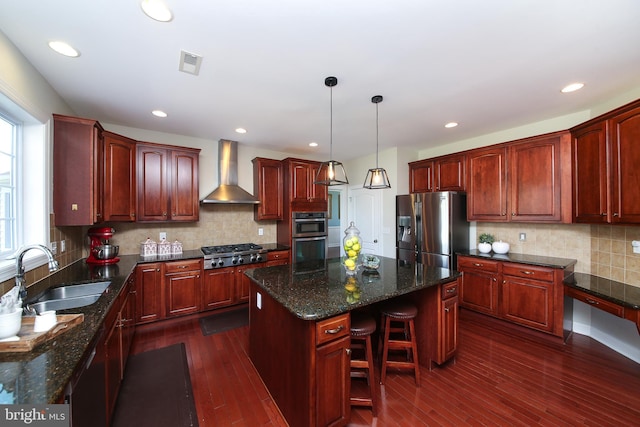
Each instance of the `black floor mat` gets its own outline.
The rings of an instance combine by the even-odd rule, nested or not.
[[[204,336],[210,335],[239,327],[245,326],[249,324],[249,311],[248,307],[243,307],[243,308],[212,315],[200,319],[200,324],[202,332]]]
[[[156,427],[160,426],[183,427],[197,427],[198,423],[184,342],[175,345],[130,356],[114,413],[112,427]]]

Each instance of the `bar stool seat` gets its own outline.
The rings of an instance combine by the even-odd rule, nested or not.
[[[376,321],[371,315],[355,312],[351,314],[351,350],[350,373],[351,378],[366,378],[369,389],[369,396],[356,396],[352,393],[350,397],[350,404],[353,406],[362,406],[371,407],[373,416],[377,416],[377,393],[375,388],[374,365],[371,340],[371,336],[376,330]]]
[[[412,369],[414,372],[416,386],[420,387],[420,374],[414,320],[418,313],[417,307],[409,302],[398,301],[389,303],[384,306],[381,311],[382,319],[381,325],[382,329],[380,336],[381,344],[379,348],[382,353],[381,372],[381,384],[384,384],[387,372],[387,368],[400,369]],[[406,360],[399,360],[397,358],[389,359],[390,352],[396,353],[401,351],[406,354]]]

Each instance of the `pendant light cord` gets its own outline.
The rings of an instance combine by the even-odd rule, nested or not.
[[[330,86],[330,153],[329,160],[333,162],[332,149],[332,143],[333,123],[333,98],[332,94],[333,90],[333,86]]]
[[[378,114],[378,103],[376,103],[376,169],[378,169],[378,163],[379,139],[379,133]]]

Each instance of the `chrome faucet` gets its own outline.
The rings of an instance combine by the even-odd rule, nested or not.
[[[46,246],[38,244],[32,244],[21,248],[13,255],[16,259],[16,271],[15,282],[19,289],[19,294],[23,303],[25,303],[27,295],[26,285],[26,281],[24,277],[25,273],[23,263],[23,258],[26,252],[32,249],[38,249],[47,254],[49,271],[52,272],[58,270],[58,262],[54,259],[54,255]]]

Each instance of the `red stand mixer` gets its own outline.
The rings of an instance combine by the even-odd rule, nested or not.
[[[112,264],[116,263],[120,260],[117,256],[120,247],[109,244],[109,240],[115,232],[115,229],[110,227],[95,227],[88,230],[88,236],[90,240],[90,246],[89,255],[85,262],[92,264]]]

